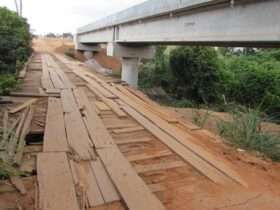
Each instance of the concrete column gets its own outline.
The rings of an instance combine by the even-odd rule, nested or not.
[[[138,83],[138,66],[139,60],[143,58],[148,59],[150,59],[154,57],[155,52],[155,48],[151,46],[147,45],[141,46],[133,46],[123,45],[113,42],[112,43],[108,43],[107,48],[107,55],[122,58],[122,80],[126,82],[130,85],[134,87],[137,87]]]
[[[138,86],[138,66],[139,58],[122,58],[122,72],[121,79],[126,82],[130,85],[137,88]]]

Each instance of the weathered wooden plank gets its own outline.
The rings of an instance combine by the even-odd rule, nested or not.
[[[39,100],[37,99],[31,99],[24,102],[24,103],[16,107],[9,110],[9,113],[14,114],[33,104],[37,102]]]
[[[73,95],[72,90],[68,89],[64,89],[66,90],[62,90],[62,100],[64,112],[66,112],[64,116],[65,127],[66,129],[66,133],[69,145],[74,152],[83,160],[90,160],[95,156],[92,143],[87,132],[87,129],[82,118],[80,111]]]
[[[143,127],[139,126],[134,126],[136,127],[126,128],[116,129],[112,130],[112,133],[117,134],[127,133],[131,133],[145,130]]]
[[[11,176],[10,179],[10,181],[17,190],[23,195],[25,195],[27,192],[23,182],[19,177],[15,176]]]
[[[22,161],[24,149],[26,143],[25,139],[30,130],[31,126],[31,124],[34,112],[34,107],[32,106],[30,106],[29,110],[25,119],[25,121],[21,131],[18,143],[16,150],[16,153],[14,159],[14,163],[18,165],[20,165]]]
[[[166,208],[163,205],[155,196],[144,182],[137,174],[129,163],[121,153],[117,147],[114,146],[103,149],[97,149],[97,153],[98,153],[106,169],[110,175],[114,183],[126,204],[129,210],[142,210],[146,209],[153,210],[162,210]]]
[[[96,89],[89,84],[86,86],[94,93],[107,105],[112,109],[112,111],[118,115],[118,117],[126,117],[126,116],[125,112],[122,111],[119,106],[114,100],[107,98],[104,96]]]
[[[176,161],[172,162],[162,162],[153,164],[139,165],[135,165],[134,167],[138,173],[143,173],[147,172],[163,170],[172,169],[180,167],[182,167],[186,166],[186,163],[182,161]]]
[[[78,186],[86,193],[86,199],[89,203],[89,206],[92,207],[98,206],[104,204],[104,200],[100,190],[95,176],[91,167],[91,163],[88,161],[82,161],[80,162],[74,162],[74,167],[75,173],[77,177]]]
[[[128,160],[132,162],[135,161],[145,160],[149,159],[160,158],[168,156],[171,156],[173,153],[171,151],[167,150],[162,150],[164,151],[159,151],[152,154],[145,154],[147,153],[141,154],[129,155],[127,158]]]
[[[54,87],[54,86],[50,78],[48,67],[46,59],[46,55],[43,55],[42,58],[42,69],[41,84],[44,89],[53,89]]]
[[[75,189],[72,177],[67,158],[66,154],[63,152],[57,153],[42,153],[38,154],[37,161],[37,168],[39,188],[39,208],[43,210],[80,210],[76,196]]]
[[[112,109],[105,104],[105,103],[100,101],[96,101],[95,103],[97,108],[101,111],[109,111]]]
[[[48,103],[48,107],[46,123],[43,145],[43,151],[46,152],[52,152],[67,151],[69,150],[68,145],[66,134],[62,105],[60,99],[53,98],[49,98]]]
[[[117,139],[113,140],[115,141],[117,145],[129,144],[142,143],[147,143],[152,141],[153,139],[148,137],[144,137],[142,138],[138,138],[122,139]]]
[[[98,116],[96,112],[96,107],[94,107],[94,104],[89,102],[88,98],[82,88],[78,88],[74,90],[74,92],[75,96],[83,108],[84,118],[85,123],[87,127],[88,132],[92,140],[95,147],[96,148],[102,148],[110,146],[115,143],[114,142],[112,138],[111,138],[109,133],[107,132],[105,127],[102,121]]]
[[[103,165],[99,159],[95,160],[97,161],[92,161],[91,164],[92,168],[96,178],[104,199],[106,203],[110,203],[115,201],[119,201],[120,199],[120,197],[112,182]]]

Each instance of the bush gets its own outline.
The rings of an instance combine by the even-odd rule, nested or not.
[[[16,77],[14,75],[10,74],[3,74],[1,75],[0,76],[0,95],[8,95],[10,91],[14,89],[16,87],[17,83]]]
[[[264,110],[269,113],[280,113],[280,62],[270,57],[268,59],[267,55],[259,55],[262,53],[259,53],[253,56],[234,56],[230,58],[227,58],[226,69],[228,77],[224,82],[226,93],[227,98],[231,101],[237,102],[243,105],[249,106],[253,108],[261,107]]]
[[[31,53],[31,36],[29,30],[29,26],[25,19],[21,17],[19,17],[16,13],[11,11],[6,8],[0,7],[0,73],[16,73],[16,68],[17,62],[23,62],[27,60]]]
[[[165,89],[167,89],[170,82],[170,75],[169,66],[168,64],[169,60],[168,55],[164,52],[166,51],[166,47],[160,46],[156,48],[156,53],[155,57],[152,61],[148,61],[144,62],[141,67],[140,65],[139,80],[139,86],[142,88],[162,87]]]
[[[0,94],[7,94],[16,84],[16,80],[14,75],[23,67],[23,65],[27,60],[31,53],[31,36],[29,30],[29,26],[27,22],[24,18],[20,17],[14,12],[11,11],[6,8],[0,7]]]
[[[263,120],[259,111],[250,109],[248,110],[237,110],[232,113],[232,120],[228,121],[220,121],[218,124],[218,128],[221,136],[223,136],[226,141],[231,144],[235,146],[246,150],[257,151],[261,153],[275,161],[280,161],[280,140],[279,136],[271,135],[273,134],[266,133],[261,130],[261,123]]]
[[[175,94],[177,98],[185,98],[196,101],[195,102],[208,104],[209,103],[217,102],[221,96],[221,92],[222,88],[221,83],[221,76],[220,65],[217,52],[214,48],[206,47],[179,47],[171,51],[170,56],[170,68],[172,72],[173,78],[173,88],[172,92]]]

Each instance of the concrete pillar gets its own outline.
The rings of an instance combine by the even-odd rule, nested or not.
[[[122,72],[121,79],[126,82],[133,87],[137,88],[138,86],[138,66],[139,58],[122,58]]]
[[[155,48],[151,46],[143,45],[145,46],[134,46],[122,45],[117,43],[111,42],[113,43],[108,43],[107,48],[107,55],[122,58],[122,80],[126,82],[130,85],[134,87],[138,87],[138,66],[139,60],[143,58],[148,59],[154,58],[153,57],[155,53]]]
[[[84,51],[83,53],[86,60],[89,60],[93,58],[93,52],[91,51]]]

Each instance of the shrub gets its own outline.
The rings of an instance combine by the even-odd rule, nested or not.
[[[10,74],[2,74],[4,75],[0,75],[0,95],[8,95],[10,91],[16,87],[17,83],[16,77],[14,75]]]
[[[232,120],[226,121],[221,120],[217,125],[221,136],[223,136],[226,141],[231,144],[237,147],[248,150],[257,151],[261,153],[275,161],[280,161],[280,140],[279,136],[271,135],[273,134],[266,133],[261,130],[261,126],[262,118],[260,112],[256,110],[248,109],[250,110],[237,110],[232,113]]]
[[[173,91],[177,98],[185,98],[196,101],[199,103],[206,103],[204,104],[212,103],[217,101],[221,95],[221,76],[220,65],[217,52],[214,48],[206,47],[179,47],[171,51],[170,56],[170,69],[171,69],[174,81],[173,84]]]
[[[0,74],[7,73],[16,73],[16,68],[17,62],[22,62],[26,61],[31,53],[31,36],[29,30],[29,26],[27,22],[24,18],[20,17],[14,12],[11,11],[6,8],[0,7]]]

